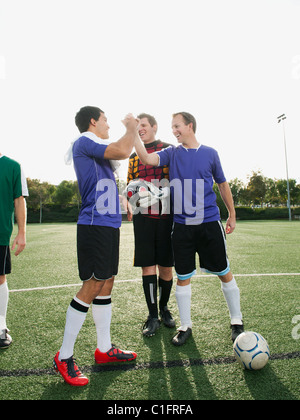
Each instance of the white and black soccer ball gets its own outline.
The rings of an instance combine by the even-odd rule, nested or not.
[[[234,342],[233,347],[235,356],[238,362],[246,369],[253,370],[257,370],[262,369],[266,365],[268,361],[270,356],[270,352],[268,344],[264,337],[260,334],[256,332],[251,331],[247,331],[242,333],[238,336]]]

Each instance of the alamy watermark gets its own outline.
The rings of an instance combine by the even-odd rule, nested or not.
[[[173,215],[184,215],[186,220],[186,224],[202,224],[204,217],[204,179],[198,179],[194,180],[190,179],[174,179],[170,181],[166,179],[160,180],[152,180],[151,184],[146,182],[144,186],[142,181],[134,186],[131,196],[126,197],[128,200],[134,215],[139,213],[144,214],[149,214],[149,208],[152,214],[159,214],[161,208],[163,208],[163,214],[171,214],[171,200],[173,204],[172,211]],[[110,179],[102,179],[98,181],[96,189],[98,196],[96,202],[96,208],[99,214],[103,215],[108,214],[112,215],[121,212],[117,205],[117,197],[118,192],[114,181]],[[145,204],[140,205],[141,199]],[[150,188],[146,187],[150,184]],[[143,188],[143,195],[141,191]]]

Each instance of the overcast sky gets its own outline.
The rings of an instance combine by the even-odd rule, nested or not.
[[[286,174],[282,123],[277,125],[277,116],[286,113],[285,127],[290,178],[300,179],[299,161],[300,147],[300,0],[73,0],[0,0],[0,152],[17,160],[23,165],[27,177],[58,184],[64,179],[75,180],[73,166],[65,166],[63,157],[70,143],[79,134],[73,120],[79,108],[86,105],[98,106],[105,111],[110,127],[110,140],[117,140],[125,133],[121,120],[126,113],[148,112],[157,118],[159,128],[157,137],[164,141],[177,144],[171,130],[171,116],[173,112],[186,111],[195,115],[198,124],[197,135],[198,141],[218,150],[227,179],[239,178],[245,181],[252,171],[261,170],[266,177],[285,178]],[[122,176],[126,177],[127,161],[122,164]]]

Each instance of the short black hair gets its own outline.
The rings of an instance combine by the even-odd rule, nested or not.
[[[80,109],[77,113],[75,117],[75,123],[81,133],[88,131],[89,125],[90,127],[90,122],[92,118],[96,120],[97,121],[100,117],[101,113],[105,113],[100,108],[92,106],[85,106]]]

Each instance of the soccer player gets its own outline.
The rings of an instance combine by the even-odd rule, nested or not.
[[[231,320],[231,336],[233,341],[243,330],[243,324],[240,306],[240,292],[230,268],[226,252],[226,242],[224,229],[221,223],[219,210],[216,204],[216,198],[213,188],[214,180],[217,184],[222,198],[228,210],[228,218],[226,224],[226,233],[230,234],[235,230],[236,222],[234,205],[230,189],[223,172],[218,154],[214,149],[199,143],[195,135],[196,129],[196,120],[191,114],[184,112],[173,114],[172,125],[172,131],[179,144],[177,147],[173,146],[153,154],[148,154],[141,142],[137,140],[135,146],[137,153],[144,164],[156,166],[168,165],[170,173],[170,181],[174,215],[174,224],[172,240],[177,278],[176,297],[180,315],[181,325],[172,340],[173,344],[178,346],[183,345],[192,333],[191,306],[191,278],[196,273],[195,256],[198,252],[201,270],[217,275],[221,281],[221,287],[228,306]]]
[[[137,132],[138,121],[129,113],[122,122],[126,128],[124,136],[118,141],[107,144],[109,127],[105,113],[100,108],[87,106],[80,109],[75,118],[75,122],[81,134],[72,147],[72,155],[82,201],[77,227],[77,251],[79,275],[83,282],[81,288],[69,305],[66,316],[66,322],[62,346],[54,359],[54,367],[62,376],[67,383],[74,386],[85,386],[89,381],[80,371],[73,358],[74,345],[79,332],[85,320],[87,312],[91,304],[93,317],[96,326],[97,338],[97,347],[94,355],[96,363],[121,362],[136,359],[136,353],[118,349],[111,343],[110,328],[112,311],[111,294],[115,276],[118,270],[119,254],[119,230],[121,223],[121,215],[118,192],[112,167],[112,160],[126,159],[130,155]]]
[[[5,156],[0,154],[0,349],[6,349],[11,345],[12,339],[8,332],[6,317],[9,298],[9,291],[7,283],[7,274],[11,273],[11,258],[9,244],[13,229],[13,214],[15,213],[18,229],[17,234],[13,242],[12,251],[16,248],[15,255],[19,255],[24,249],[26,245],[26,202],[24,197],[28,195],[26,179],[19,163]]]
[[[172,288],[173,280],[172,265],[173,267],[173,256],[171,242],[172,218],[170,214],[162,214],[162,207],[158,202],[156,206],[150,206],[146,212],[139,212],[133,215],[133,220],[135,244],[134,266],[138,267],[142,267],[142,281],[145,298],[149,314],[143,328],[143,335],[147,337],[153,336],[160,325],[160,321],[158,317],[158,300],[157,295],[159,289],[159,310],[162,321],[167,327],[171,328],[175,327],[175,323],[167,306]],[[169,171],[167,166],[157,168],[152,166],[145,166],[139,159],[135,152],[130,157],[129,161],[127,181],[129,183],[136,179],[142,179],[151,182],[160,181],[164,179],[169,179]],[[157,122],[155,118],[148,114],[144,113],[137,116],[139,119],[139,135],[148,153],[153,153],[161,150],[171,145],[156,139],[157,127]],[[132,213],[128,212],[128,219],[132,220]],[[157,271],[159,277],[157,280]]]

